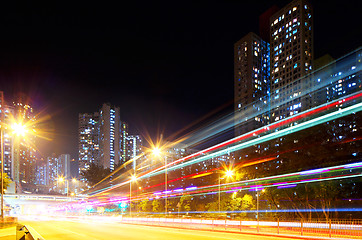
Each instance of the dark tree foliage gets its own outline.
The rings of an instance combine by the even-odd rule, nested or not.
[[[97,183],[110,174],[110,169],[108,168],[104,168],[101,166],[91,163],[90,167],[85,171],[84,171],[81,173],[84,178],[88,181],[89,185],[93,185]]]

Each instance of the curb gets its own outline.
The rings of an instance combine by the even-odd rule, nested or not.
[[[337,240],[347,240],[350,238],[332,238],[326,237],[306,236],[300,236],[290,235],[278,234],[262,233],[244,232],[228,231],[224,230],[206,229],[197,229],[181,227],[173,226],[153,225],[138,223],[121,222],[119,223],[134,225],[140,225],[154,227],[174,228],[175,229],[194,230],[198,231],[215,232],[227,233],[236,234],[250,235],[257,236],[276,237],[293,239],[314,240],[326,239]]]

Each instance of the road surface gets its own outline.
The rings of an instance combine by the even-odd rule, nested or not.
[[[41,236],[47,240],[55,240],[59,239],[76,240],[85,239],[89,240],[114,239],[139,240],[186,240],[184,239],[190,240],[194,239],[203,240],[252,240],[256,239],[261,240],[285,240],[285,237],[281,238],[275,237],[250,235],[244,234],[228,233],[207,231],[179,229],[173,228],[150,226],[134,225],[110,222],[78,220],[67,220],[65,219],[61,221],[52,220],[44,221],[20,221],[21,223],[29,225],[37,231]]]

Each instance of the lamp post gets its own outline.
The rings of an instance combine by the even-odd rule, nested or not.
[[[11,127],[13,131],[14,138],[14,146],[16,153],[13,153],[13,156],[17,157],[13,160],[14,168],[14,175],[13,177],[15,184],[19,184],[20,180],[19,176],[20,168],[20,136],[25,137],[25,135],[28,131],[27,127],[23,124],[21,120],[20,120],[13,122]]]
[[[2,119],[0,132],[1,136],[1,219],[4,219],[4,196],[3,198],[4,192],[4,157],[4,132],[3,119]]]
[[[58,179],[57,179],[59,183],[61,183],[65,182],[65,185],[67,190],[66,191],[67,196],[68,198],[69,188],[69,183],[68,179],[67,179],[63,177],[58,177]]]
[[[132,174],[130,182],[129,197],[129,208],[130,218],[132,215],[132,209],[131,204],[132,188],[132,182],[137,180],[137,178],[134,174],[133,176]]]
[[[61,183],[65,182],[66,186],[66,190],[67,188],[66,193],[68,198],[69,196],[69,179],[62,177],[58,177],[57,181]],[[77,180],[74,178],[72,180],[73,183],[76,183]]]
[[[168,189],[167,182],[168,181],[167,176],[167,157],[165,157],[165,215],[166,217],[168,212],[167,201],[167,193]]]
[[[167,172],[167,157],[165,157],[164,159],[165,173],[165,177],[164,175],[165,181],[165,216],[166,216],[168,211],[167,202],[167,196],[168,198],[167,194],[168,188],[167,183],[168,179]],[[161,154],[161,149],[157,147],[152,150],[152,151],[155,156],[160,156]]]
[[[260,190],[256,187],[257,204],[257,230],[259,233],[259,194],[258,190]],[[261,192],[265,192],[265,189],[262,189]]]
[[[221,210],[221,194],[220,196],[221,190],[221,179],[223,179],[225,178],[221,178],[220,173],[219,175],[218,184],[219,188],[218,195],[218,204],[219,214]],[[234,173],[233,172],[232,170],[228,170],[224,172],[226,178],[232,177]]]
[[[75,196],[76,192],[76,187],[77,179],[75,178],[72,179],[73,185],[74,194],[72,195],[72,192],[71,195],[72,196]]]

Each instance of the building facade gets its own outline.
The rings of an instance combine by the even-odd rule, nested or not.
[[[235,133],[236,136],[245,133],[269,123],[269,111],[261,112],[269,108],[270,82],[270,53],[269,44],[263,40],[257,35],[251,32],[234,44],[234,82],[235,122],[236,126]]]
[[[281,9],[270,18],[270,35],[271,85],[271,106],[272,110],[271,119],[272,122],[280,120],[297,113],[310,108],[312,105],[312,98],[306,93],[312,86],[311,77],[305,77],[313,71],[313,33],[312,10],[310,4],[304,0],[295,0],[290,3]]]
[[[122,164],[131,159],[133,146],[131,150],[129,140],[133,141],[135,139],[129,139],[128,124],[120,120],[120,110],[119,108],[108,103],[104,103],[98,113],[83,113],[79,114],[79,153],[78,159],[79,165],[79,174],[88,169],[91,163],[104,167],[102,168],[109,168],[112,172],[118,165]],[[139,144],[137,141],[137,136],[135,141]]]
[[[88,169],[91,163],[99,164],[100,159],[99,144],[99,112],[93,113],[83,113],[79,114],[79,118],[78,120],[79,126],[78,130],[79,138],[78,148],[79,150],[78,154],[79,164],[79,171],[80,173]]]
[[[132,158],[132,165],[134,172],[136,172],[139,160],[135,158],[138,156],[142,153],[143,142],[141,136],[139,135],[129,135],[127,139],[127,159],[131,160]]]
[[[100,111],[100,133],[99,137],[100,153],[100,160],[99,165],[105,168],[109,168],[112,172],[116,164],[119,164],[120,160],[120,144],[119,146],[120,140],[120,112],[118,107],[112,106],[109,104],[103,104],[103,105]]]
[[[131,159],[132,158],[130,154],[128,152],[132,150],[129,150],[130,148],[128,141],[129,143],[129,127],[127,123],[123,121],[121,122],[120,131],[120,151],[121,149],[120,163],[122,164]]]

